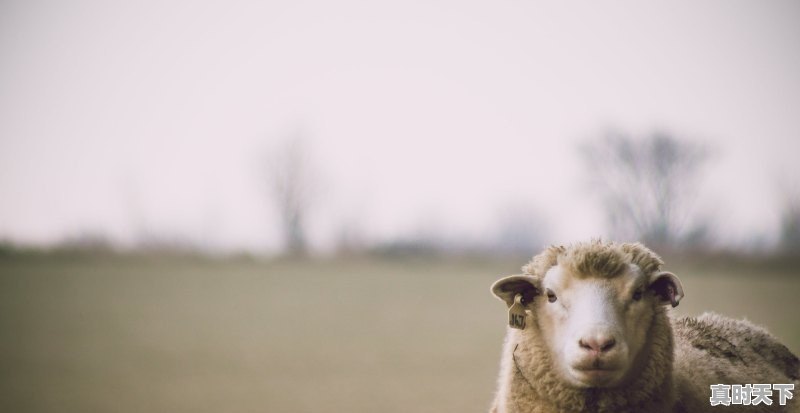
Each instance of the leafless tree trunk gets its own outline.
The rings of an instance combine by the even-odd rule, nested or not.
[[[311,182],[310,169],[304,141],[301,136],[295,136],[282,143],[272,155],[269,164],[268,176],[271,194],[278,211],[287,254],[298,255],[304,255],[307,251],[306,228],[305,228],[311,193]]]
[[[780,252],[787,254],[794,255],[800,253],[800,194],[797,190],[787,189],[784,193],[784,199],[781,214],[781,223],[779,245]]]

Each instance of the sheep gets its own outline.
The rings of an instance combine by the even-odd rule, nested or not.
[[[569,246],[550,246],[522,268],[524,273],[503,278],[492,284],[491,291],[509,306],[509,322],[502,354],[497,393],[490,411],[494,413],[534,412],[700,412],[725,410],[710,405],[711,384],[745,384],[762,383],[793,384],[800,391],[800,360],[764,330],[745,321],[738,321],[712,314],[678,319],[670,315],[668,307],[676,307],[685,294],[678,276],[662,270],[664,263],[658,255],[639,243],[617,243],[594,240]],[[733,411],[800,411],[800,400],[787,400],[783,407],[773,393],[773,405],[736,406]]]

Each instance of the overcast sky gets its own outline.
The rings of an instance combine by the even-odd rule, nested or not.
[[[397,1],[165,2],[0,1],[0,237],[28,243],[46,243],[84,231],[101,232],[127,243],[146,230],[190,238],[218,248],[275,249],[279,243],[276,219],[265,190],[264,163],[283,138],[303,134],[314,166],[316,192],[311,224],[313,243],[324,248],[342,225],[358,226],[369,239],[384,239],[430,230],[476,239],[489,236],[507,209],[529,209],[549,223],[548,241],[557,242],[603,234],[602,215],[597,199],[589,195],[576,146],[612,127],[643,135],[658,128],[713,148],[696,208],[711,216],[726,239],[742,241],[775,233],[782,187],[798,188],[800,140],[800,3],[793,1],[673,1],[667,2]]]

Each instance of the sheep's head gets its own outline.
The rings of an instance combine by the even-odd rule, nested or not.
[[[576,387],[613,387],[622,385],[635,376],[642,361],[636,359],[642,354],[655,316],[664,312],[659,307],[666,305],[677,306],[683,295],[681,283],[675,275],[661,270],[663,263],[659,257],[640,244],[619,244],[595,241],[568,247],[550,247],[523,268],[524,274],[510,276],[497,281],[492,287],[492,292],[511,306],[517,295],[521,295],[523,304],[529,315],[527,334],[538,335],[550,353],[554,368],[565,381]]]

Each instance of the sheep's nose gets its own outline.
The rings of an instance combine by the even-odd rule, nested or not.
[[[597,353],[601,353],[606,352],[612,349],[616,345],[616,341],[613,336],[597,335],[592,335],[592,336],[581,338],[579,342],[580,347],[588,351]]]

